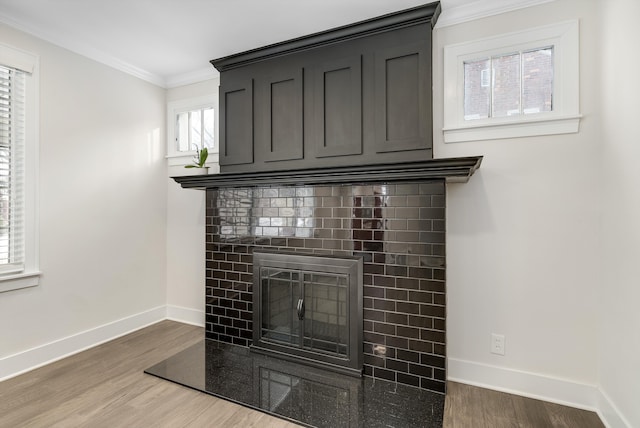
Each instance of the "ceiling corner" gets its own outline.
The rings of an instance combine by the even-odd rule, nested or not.
[[[208,67],[185,73],[178,74],[170,76],[165,79],[165,88],[173,88],[201,82],[212,79],[219,78],[220,74],[213,66],[209,65]]]

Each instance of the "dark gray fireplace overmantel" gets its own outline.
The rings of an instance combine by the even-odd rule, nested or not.
[[[466,182],[480,166],[483,156],[437,159],[433,159],[417,162],[397,164],[384,164],[283,171],[235,173],[224,173],[207,175],[179,176],[172,178],[184,188],[202,189],[228,187],[244,187],[278,185],[303,185],[349,183],[384,182],[396,182],[435,179],[443,179],[449,182]]]

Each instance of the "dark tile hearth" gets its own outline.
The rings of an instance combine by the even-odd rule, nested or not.
[[[395,427],[402,428],[425,427],[441,427],[444,408],[444,395],[384,380],[369,377],[357,378],[299,364],[252,352],[248,348],[211,340],[203,340],[197,344],[144,371],[149,374],[252,408],[307,426],[318,427]]]

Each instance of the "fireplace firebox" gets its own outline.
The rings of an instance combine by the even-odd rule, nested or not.
[[[253,342],[251,349],[258,352],[266,353],[356,376],[362,376],[362,334],[363,263],[361,257],[342,257],[272,252],[254,251],[253,258]]]

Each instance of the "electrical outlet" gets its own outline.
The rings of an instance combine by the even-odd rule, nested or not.
[[[505,336],[503,335],[492,333],[491,338],[491,353],[499,355],[505,355]]]
[[[373,349],[374,355],[385,357],[387,351],[386,346],[378,344],[377,344],[373,346]]]

